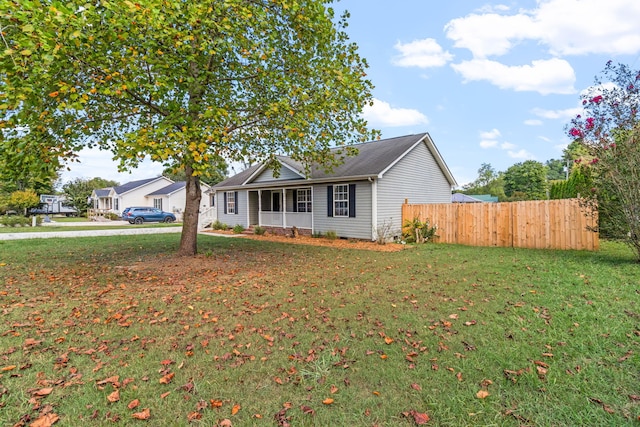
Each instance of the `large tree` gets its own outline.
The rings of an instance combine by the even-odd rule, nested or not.
[[[511,200],[541,200],[547,198],[547,167],[538,161],[528,160],[523,162],[514,164],[504,173],[505,193]]]
[[[488,163],[482,163],[478,171],[478,176],[476,180],[463,186],[463,193],[472,195],[475,194],[490,194],[493,196],[497,196],[500,201],[506,200],[504,189],[504,181],[502,172],[498,172]]]
[[[591,158],[590,162],[595,189],[586,201],[597,205],[600,217],[600,227],[605,228],[606,234],[621,237],[636,251],[638,261],[640,261],[640,92],[640,70],[635,70],[625,65],[608,62],[601,75],[596,77],[594,86],[585,91],[582,100],[584,113],[576,117],[567,129],[570,136],[586,149]]]
[[[5,45],[0,54],[1,73],[0,102],[2,128],[28,133],[47,152],[67,159],[86,145],[111,150],[121,162],[121,168],[135,167],[146,155],[168,167],[178,165],[185,169],[187,198],[179,254],[188,255],[197,253],[197,219],[201,195],[200,178],[212,161],[271,160],[277,154],[287,154],[309,167],[316,162],[328,168],[340,161],[329,154],[331,146],[373,138],[359,112],[371,99],[371,85],[365,75],[366,63],[344,31],[347,15],[337,19],[327,0],[218,0],[186,1],[178,0],[98,1],[6,0],[0,3],[0,25]]]

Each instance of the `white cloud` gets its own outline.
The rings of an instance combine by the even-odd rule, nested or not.
[[[428,39],[417,40],[404,44],[399,42],[393,47],[400,52],[400,55],[392,60],[393,64],[402,67],[414,67],[425,68],[440,67],[445,65],[453,59],[453,55],[446,51],[439,45],[435,39],[427,38]]]
[[[528,119],[524,121],[524,124],[528,126],[539,126],[543,125],[543,122],[541,120],[537,119]]]
[[[511,158],[525,160],[534,160],[535,156],[524,149],[520,149],[522,150],[516,151],[518,152],[509,150],[507,153]]]
[[[465,82],[485,80],[503,89],[508,89],[518,91],[534,91],[543,95],[552,94],[572,94],[576,92],[573,86],[576,80],[574,70],[568,62],[561,59],[554,58],[547,60],[533,60],[531,65],[515,66],[508,66],[495,61],[483,59],[476,59],[451,65],[453,69],[462,75]]]
[[[519,41],[535,37],[536,29],[531,17],[522,14],[509,16],[492,13],[474,14],[461,18],[452,19],[445,27],[446,37],[454,41],[454,46],[458,48],[465,48],[471,51],[475,58],[483,58],[496,55],[503,55],[509,52]]]
[[[446,36],[454,41],[456,47],[469,49],[476,58],[485,58],[489,56],[506,54],[523,41],[532,41],[546,48],[551,55],[582,55],[591,53],[613,55],[634,55],[640,52],[640,34],[637,30],[637,24],[640,20],[640,2],[627,0],[607,0],[606,5],[600,0],[538,0],[536,9],[521,10],[516,14],[510,15],[502,14],[505,8],[484,9],[480,12],[450,21],[445,27]]]
[[[518,147],[514,144],[508,142],[504,142],[499,146],[504,150],[512,150]]]
[[[363,116],[372,126],[386,126],[390,127],[409,126],[423,124],[425,125],[429,123],[428,117],[418,111],[413,109],[397,108],[392,107],[389,103],[376,99],[375,98],[372,106],[366,106],[363,110]]]
[[[481,140],[480,144],[479,144],[481,148],[485,148],[484,149],[496,147],[498,145],[498,141],[489,139],[487,140]]]
[[[479,136],[483,139],[493,139],[497,138],[501,136],[501,134],[499,130],[494,128],[490,131],[481,131]]]
[[[111,152],[102,150],[85,148],[79,152],[78,162],[72,162],[68,164],[69,171],[65,169],[61,175],[61,181],[63,184],[77,178],[88,179],[97,177],[105,179],[117,181],[121,184],[130,181],[152,178],[161,175],[163,171],[163,166],[145,159],[138,168],[125,172],[118,172],[118,163],[113,160],[113,155]]]

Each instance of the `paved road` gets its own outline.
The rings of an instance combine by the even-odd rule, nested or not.
[[[82,230],[72,231],[53,231],[9,233],[0,233],[0,240],[13,240],[43,238],[59,238],[82,237],[108,236],[121,235],[159,234],[162,233],[180,233],[183,227],[161,227],[159,228],[141,228],[119,229]],[[77,225],[82,223],[74,223]]]

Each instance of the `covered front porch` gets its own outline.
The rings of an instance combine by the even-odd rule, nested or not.
[[[251,226],[258,226],[270,228],[290,229],[294,227],[311,231],[313,227],[312,204],[313,192],[312,187],[298,187],[292,188],[264,189],[249,191],[249,222]]]

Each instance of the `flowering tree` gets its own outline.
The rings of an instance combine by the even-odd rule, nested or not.
[[[583,145],[588,151],[591,158],[589,163],[593,170],[594,186],[590,194],[585,199],[586,203],[597,204],[600,217],[600,229],[608,235],[623,238],[636,252],[640,262],[640,124],[639,120],[640,94],[640,71],[609,61],[601,75],[595,79],[595,84],[581,97],[585,114],[575,117],[568,128],[569,135]]]

